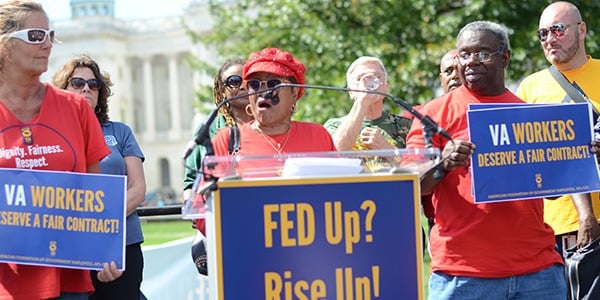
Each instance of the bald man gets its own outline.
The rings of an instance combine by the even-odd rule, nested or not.
[[[461,82],[458,75],[458,59],[457,61],[458,52],[456,49],[452,49],[445,54],[442,58],[440,62],[440,71],[439,76],[442,88],[443,88],[444,94],[449,92],[457,87],[461,86]]]
[[[575,87],[586,96],[596,109],[600,109],[600,86],[597,81],[600,76],[600,60],[591,58],[586,52],[585,43],[587,32],[587,26],[576,6],[568,2],[560,1],[548,5],[543,11],[540,17],[537,36],[547,61],[553,65]],[[597,222],[600,215],[600,193],[569,195],[561,197],[556,200],[545,200],[544,220],[554,229],[558,251],[562,254],[562,249],[576,245],[582,247],[600,236],[600,227]],[[516,94],[527,102],[532,103],[552,103],[571,102],[566,92],[553,77],[548,69],[544,69],[525,78],[518,87]]]

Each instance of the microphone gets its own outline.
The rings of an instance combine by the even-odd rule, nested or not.
[[[293,87],[313,89],[329,90],[351,92],[360,92],[384,96],[386,98],[390,99],[403,108],[420,121],[423,125],[426,147],[431,147],[430,137],[434,134],[439,134],[449,140],[453,140],[450,134],[429,117],[422,114],[417,111],[409,105],[403,100],[387,93],[376,91],[380,83],[378,79],[375,81],[366,83],[367,89],[363,90],[326,86],[302,84],[286,83],[282,83],[274,87],[272,91],[269,91],[271,94],[280,88],[285,87]]]
[[[206,147],[206,155],[214,155],[214,150],[210,138],[209,132],[211,124],[213,123],[218,114],[219,109],[226,104],[233,101],[245,98],[252,95],[261,94],[266,100],[268,95],[273,98],[268,98],[272,101],[273,105],[279,102],[279,98],[277,95],[273,95],[273,91],[279,87],[275,85],[275,87],[244,94],[225,99],[217,105],[215,109],[211,111],[211,112],[202,126],[198,130],[196,134],[188,143],[182,157],[185,160],[197,146],[201,145]]]
[[[270,100],[272,105],[274,106],[278,104],[280,101],[279,97],[278,96],[278,85],[271,90],[262,93],[262,97],[265,99]]]

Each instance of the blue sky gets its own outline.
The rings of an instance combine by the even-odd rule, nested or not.
[[[115,14],[118,19],[142,19],[165,16],[173,16],[181,14],[183,10],[192,0],[171,0],[167,1],[163,0],[115,0]],[[42,4],[51,21],[67,19],[70,17],[70,0],[36,0]]]

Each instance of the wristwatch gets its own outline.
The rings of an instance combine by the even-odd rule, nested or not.
[[[444,167],[443,162],[435,167],[433,174],[433,179],[437,181],[438,181],[442,180],[445,176],[447,172],[445,168]]]

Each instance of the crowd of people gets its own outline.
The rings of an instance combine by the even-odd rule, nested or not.
[[[534,199],[475,205],[470,172],[470,159],[476,147],[468,138],[467,109],[472,103],[568,103],[582,97],[600,110],[600,89],[593,74],[600,74],[600,61],[587,55],[585,45],[587,27],[577,7],[569,2],[560,1],[548,5],[541,14],[537,34],[543,52],[551,67],[525,77],[514,94],[506,87],[505,74],[512,56],[508,29],[502,25],[487,21],[471,21],[458,31],[455,49],[451,49],[440,59],[441,96],[414,108],[447,130],[453,141],[434,135],[430,142],[442,152],[443,162],[436,172],[426,173],[420,181],[423,210],[428,219],[431,267],[428,286],[430,299],[565,299],[567,294],[562,255],[567,247],[583,247],[600,236],[600,201],[598,193],[565,195],[557,199]],[[37,2],[13,0],[0,4],[0,125],[3,137],[0,143],[2,148],[24,147],[27,142],[22,136],[25,129],[41,145],[55,145],[73,150],[49,156],[46,164],[33,169],[88,173],[100,173],[126,176],[126,263],[124,272],[119,270],[114,262],[106,262],[101,270],[93,271],[67,268],[0,263],[0,299],[139,299],[144,261],[141,248],[144,239],[136,209],[144,200],[146,188],[143,166],[144,156],[129,126],[109,119],[107,102],[111,94],[111,77],[88,55],[79,55],[64,64],[49,84],[40,82],[40,75],[46,71],[54,39],[47,15]],[[384,63],[377,57],[361,56],[349,65],[346,76],[352,106],[345,116],[333,116],[323,124],[293,120],[293,115],[301,101],[306,67],[291,52],[271,47],[251,53],[246,59],[231,59],[222,64],[214,77],[213,100],[220,107],[219,117],[209,130],[215,156],[388,149],[425,147],[423,126],[409,114],[396,115],[386,111],[382,102],[390,84]],[[198,146],[186,160],[183,191],[183,199],[189,199],[207,149]],[[562,76],[579,93],[577,98],[553,76]],[[1,157],[0,168],[16,168],[12,159]],[[257,92],[289,83],[270,95]],[[591,141],[591,151],[598,156],[600,143]],[[355,90],[372,90],[380,93],[364,93]],[[236,101],[222,103],[234,96]]]

